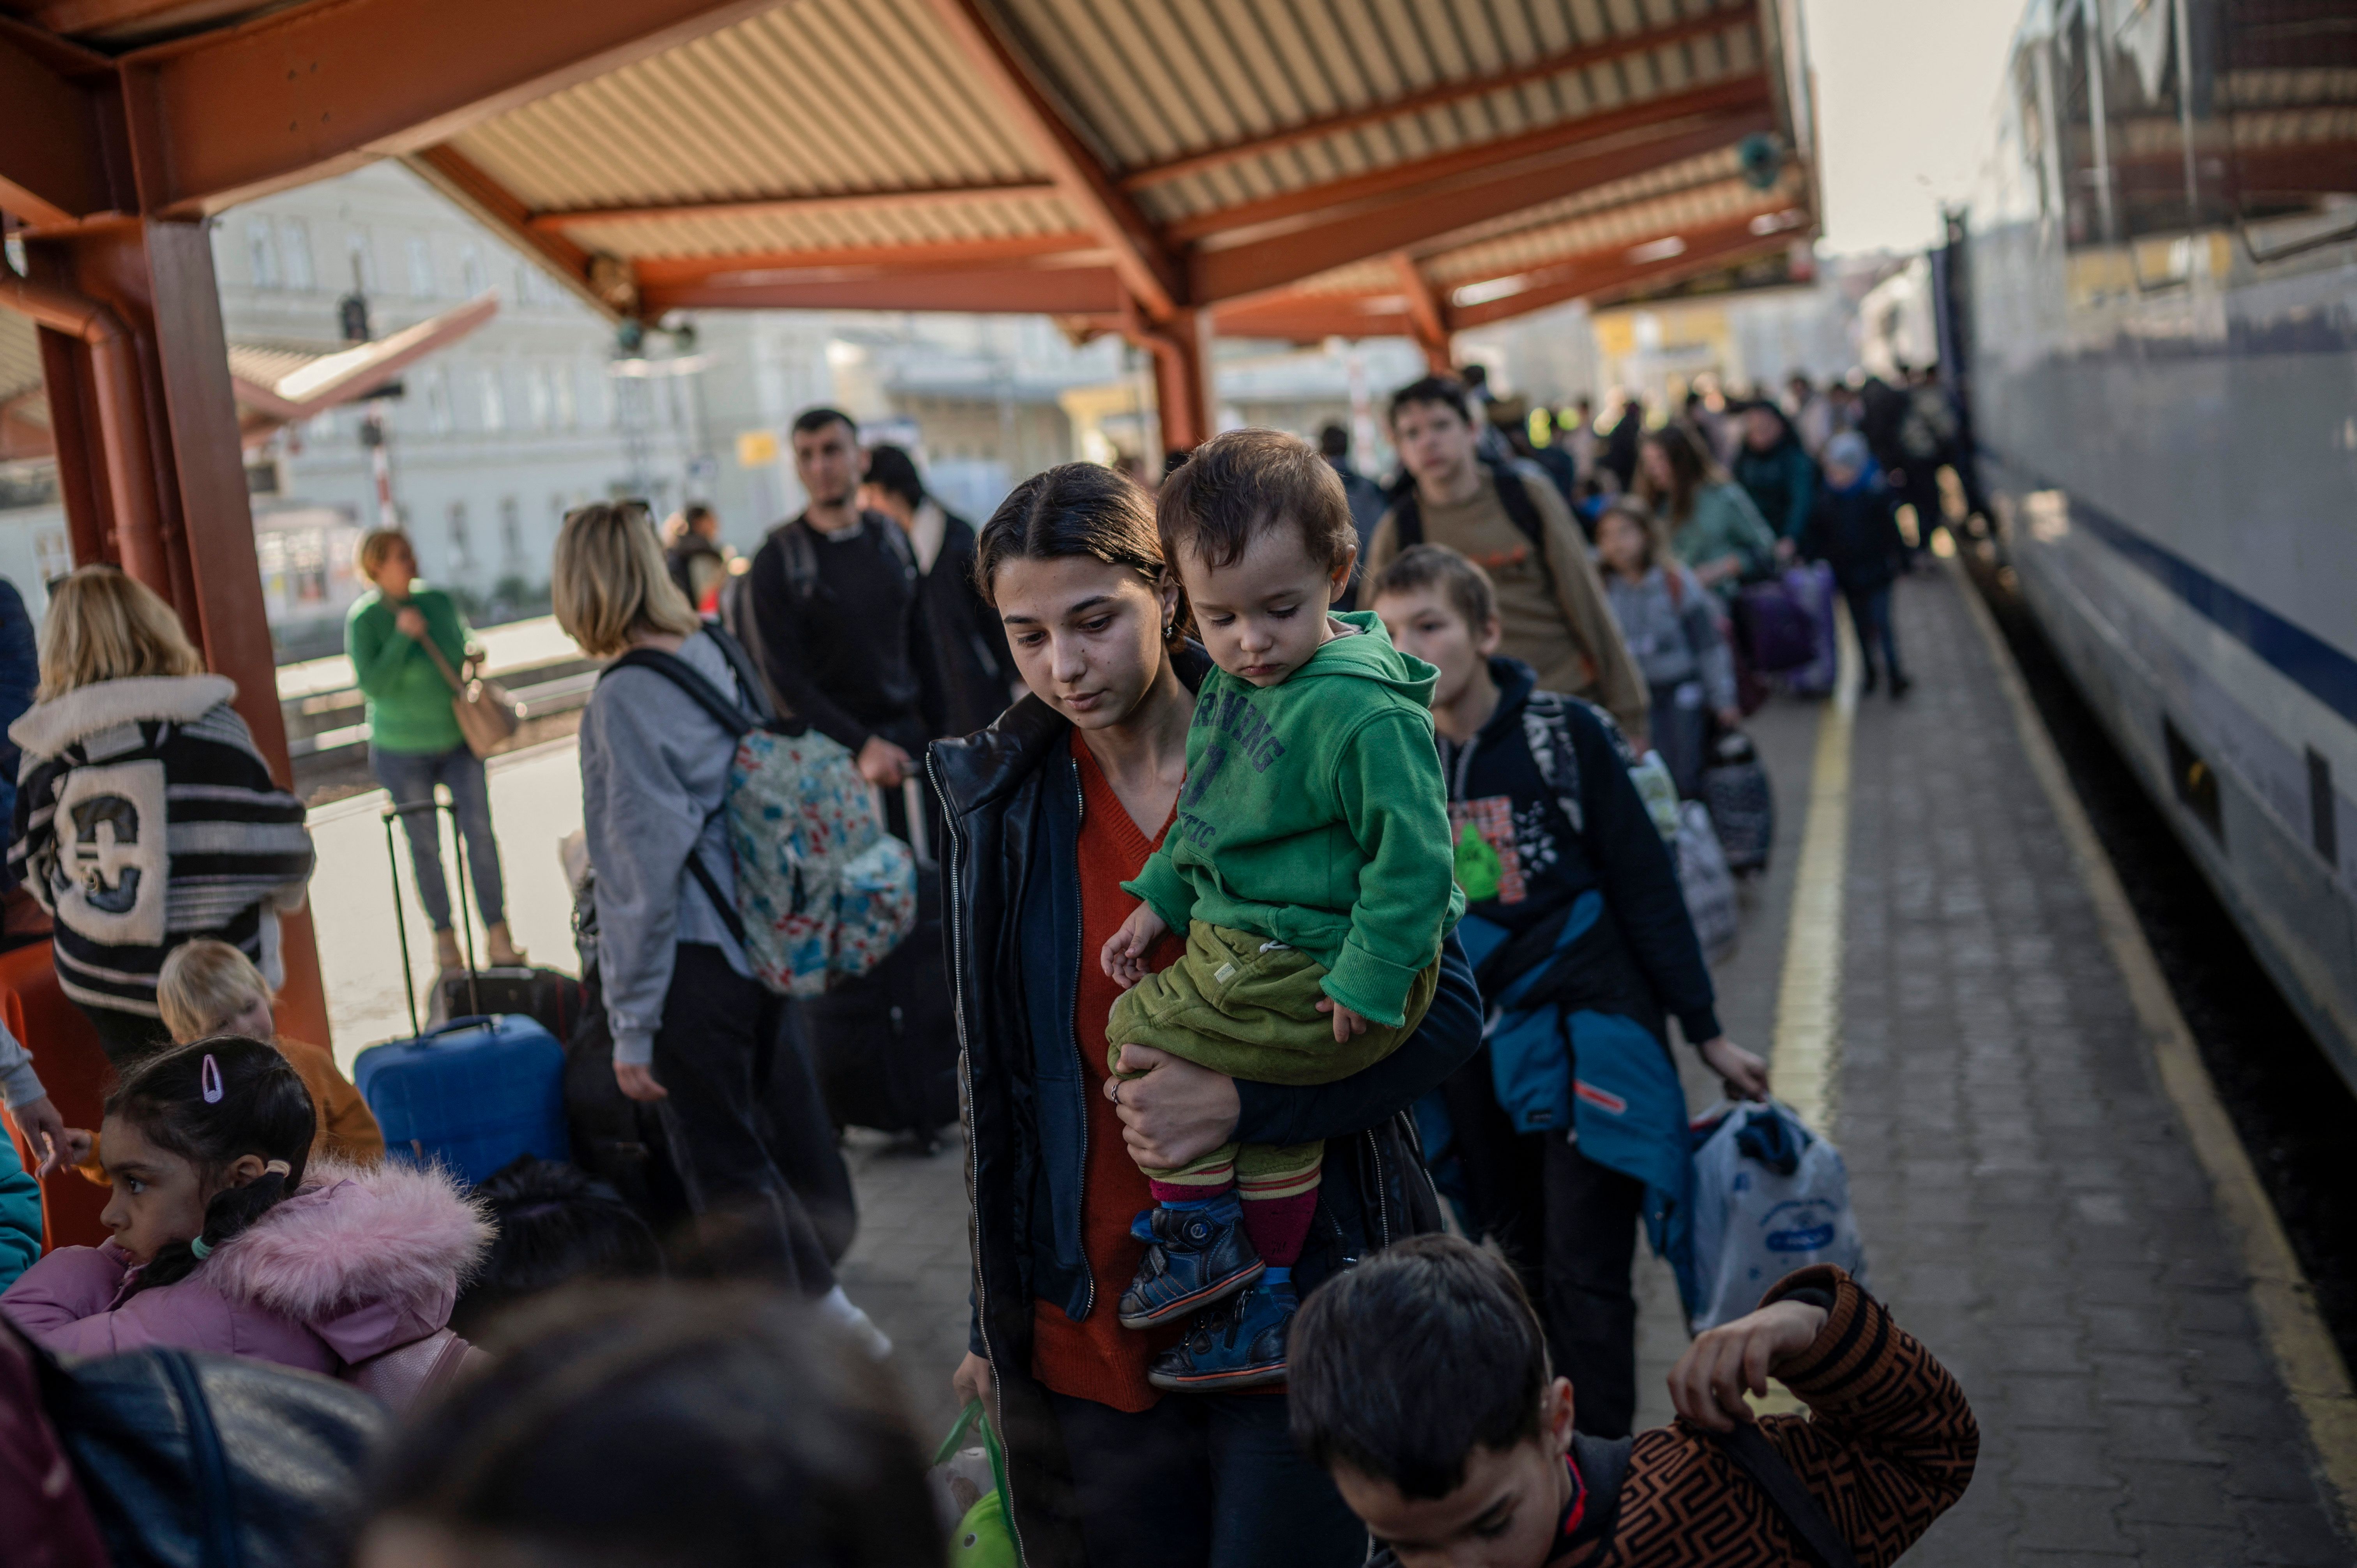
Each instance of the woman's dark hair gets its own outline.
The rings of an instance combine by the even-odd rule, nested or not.
[[[208,1202],[199,1247],[184,1240],[163,1246],[137,1276],[134,1292],[173,1283],[189,1275],[210,1251],[236,1236],[300,1186],[317,1128],[316,1110],[307,1088],[287,1060],[268,1044],[241,1036],[226,1036],[167,1048],[136,1063],[104,1104],[103,1114],[127,1122],[150,1142],[191,1162],[206,1183],[216,1181],[231,1164],[247,1154],[286,1165],[285,1173],[267,1172],[244,1186],[222,1188]]]
[[[492,1246],[480,1270],[463,1287],[452,1314],[452,1326],[470,1338],[500,1311],[572,1282],[661,1276],[664,1267],[663,1252],[648,1223],[612,1189],[573,1165],[522,1155],[479,1185],[474,1193],[488,1204],[497,1229]]]
[[[922,503],[927,494],[912,458],[904,449],[895,445],[880,444],[868,449],[869,465],[864,482],[899,497],[913,509]]]
[[[1329,1280],[1305,1303],[1288,1343],[1289,1421],[1294,1442],[1322,1469],[1342,1464],[1413,1498],[1442,1498],[1463,1484],[1468,1458],[1477,1445],[1499,1453],[1544,1434],[1542,1405],[1550,1375],[1544,1336],[1515,1274],[1501,1259],[1459,1239],[1426,1234],[1402,1241]]]
[[[1684,424],[1674,423],[1644,435],[1643,443],[1663,450],[1673,478],[1667,493],[1661,493],[1653,481],[1640,469],[1635,492],[1653,507],[1668,524],[1683,523],[1691,514],[1695,494],[1707,485],[1725,482],[1727,477],[1695,433]]]
[[[1008,495],[977,535],[974,570],[974,585],[985,602],[996,605],[995,578],[1001,566],[1013,560],[1049,560],[1084,556],[1135,570],[1154,587],[1171,581],[1157,529],[1153,498],[1128,477],[1093,463],[1076,462],[1049,468],[1025,480]]]
[[[500,1541],[532,1560],[632,1568],[694,1563],[700,1568],[940,1568],[945,1550],[918,1446],[883,1369],[837,1339],[793,1297],[752,1286],[608,1285],[559,1292],[503,1318],[490,1346],[499,1359],[415,1418],[381,1459],[367,1518],[421,1525],[458,1537]]]

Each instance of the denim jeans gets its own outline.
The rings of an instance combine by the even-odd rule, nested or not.
[[[1892,585],[1887,583],[1874,589],[1845,591],[1868,682],[1875,677],[1874,653],[1879,647],[1884,672],[1896,682],[1902,674],[1897,649],[1892,618]]]
[[[372,774],[401,807],[434,801],[437,784],[448,787],[479,908],[487,928],[505,920],[501,870],[490,812],[484,762],[463,745],[446,752],[431,754],[395,753],[371,746],[370,759]],[[453,929],[452,909],[440,852],[440,812],[418,812],[404,816],[420,901],[436,932]]]

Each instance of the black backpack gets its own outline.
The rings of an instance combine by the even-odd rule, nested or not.
[[[66,1364],[32,1348],[41,1402],[99,1527],[112,1568],[296,1568],[336,1556],[338,1537],[356,1510],[371,1451],[392,1422],[386,1407],[351,1385],[266,1361],[159,1348]]]
[[[1480,461],[1492,477],[1501,504],[1512,524],[1531,542],[1545,592],[1551,599],[1557,591],[1554,570],[1546,550],[1544,521],[1525,486],[1523,464],[1499,464],[1483,457]],[[1415,478],[1404,473],[1391,489],[1395,549],[1401,552],[1426,542]],[[1531,470],[1543,482],[1552,483],[1542,470]]]

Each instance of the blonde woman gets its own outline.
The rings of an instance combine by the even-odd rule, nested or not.
[[[437,785],[447,786],[485,932],[488,961],[494,966],[522,966],[527,958],[513,943],[506,918],[502,872],[491,820],[485,764],[468,746],[454,715],[452,688],[442,670],[464,667],[468,627],[449,594],[418,581],[415,551],[398,528],[368,532],[358,548],[358,566],[375,587],[354,604],[347,618],[346,641],[358,685],[367,700],[371,770],[398,806],[433,803]],[[456,970],[462,962],[441,855],[439,814],[418,812],[403,817],[419,897],[435,932],[437,966]]]
[[[109,566],[81,567],[57,587],[40,631],[38,701],[8,729],[24,754],[9,862],[53,916],[56,968],[62,989],[91,1018],[110,1058],[118,1063],[169,1040],[156,1002],[157,975],[171,950],[197,937],[217,938],[244,954],[274,985],[283,983],[278,913],[301,907],[315,859],[301,802],[277,785],[231,703],[237,689],[229,679],[208,673],[171,609],[149,589]]]
[[[733,933],[734,864],[722,811],[740,727],[725,725],[679,682],[697,683],[749,718],[765,712],[759,681],[742,650],[694,613],[671,576],[653,521],[642,503],[585,506],[566,517],[555,548],[551,596],[557,623],[591,658],[645,651],[667,658],[673,671],[625,665],[600,678],[579,728],[586,843],[594,874],[597,972],[619,1087],[630,1098],[654,1105],[690,1206],[700,1220],[725,1225],[730,1259],[795,1283],[880,1346],[882,1338],[842,1294],[814,1230],[788,1185],[754,1081],[759,1058],[780,1044],[785,1004],[756,980]]]

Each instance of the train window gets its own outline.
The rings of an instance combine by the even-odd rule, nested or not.
[[[2086,6],[2073,5],[2053,40],[2057,106],[2056,131],[2061,166],[2066,246],[2073,250],[2107,243],[2112,235],[2112,203],[2105,145],[2105,128],[2097,95],[2102,90],[2093,66]]]
[[[2110,192],[2120,235],[2127,242],[2136,282],[2147,288],[2185,282],[2194,270],[2196,233],[2228,227],[2233,215],[2223,198],[2223,177],[2213,152],[2207,181],[2201,177],[2199,147],[2218,136],[2209,62],[2216,58],[2207,16],[2196,13],[2214,10],[2219,0],[2113,0],[2102,86]]]
[[[2342,0],[2224,0],[2220,38],[2220,71],[2232,127],[2227,176],[2237,222],[2253,259],[2265,263],[2304,254],[2357,237],[2357,14]]]
[[[2330,761],[2312,747],[2305,749],[2309,779],[2312,844],[2318,854],[2330,865],[2337,867],[2339,859],[2337,814]]]

